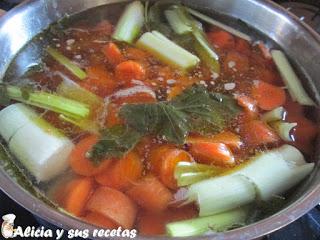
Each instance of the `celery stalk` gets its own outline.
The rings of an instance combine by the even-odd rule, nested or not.
[[[179,13],[179,9],[169,9],[165,11],[165,15],[171,27],[174,31],[175,32],[180,35],[185,34],[192,32],[192,27],[187,25],[186,22],[187,19],[184,18],[183,14]]]
[[[248,212],[246,208],[239,208],[226,212],[211,216],[204,217],[182,221],[177,222],[173,222],[166,225],[167,233],[172,237],[182,237],[195,236],[203,234],[210,231],[219,232],[225,231],[235,226],[244,225],[247,218]]]
[[[90,108],[85,104],[69,99],[56,95],[45,92],[35,91],[37,92],[28,92],[25,98],[23,90],[18,87],[12,86],[7,86],[7,93],[10,98],[17,101],[41,108],[56,112],[75,119],[80,119],[87,118],[90,114]]]
[[[177,67],[183,70],[189,70],[195,67],[199,63],[200,59],[186,50],[176,44],[167,38],[159,32],[154,31],[152,32],[148,32],[142,35],[140,39],[136,43],[138,47],[145,50],[149,52],[155,56],[160,60],[172,66]]]
[[[127,6],[119,21],[117,25],[114,33],[112,36],[115,40],[128,43],[133,43],[133,41],[137,38],[140,33],[144,23],[144,8],[143,4],[139,1],[134,1]]]
[[[82,80],[84,80],[87,76],[86,72],[84,71],[70,60],[55,49],[48,47],[47,50],[48,53],[57,61],[64,66],[73,74],[77,77]]]

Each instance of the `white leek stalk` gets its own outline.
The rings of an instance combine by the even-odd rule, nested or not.
[[[211,216],[198,218],[194,219],[170,223],[166,225],[167,232],[169,236],[174,237],[182,237],[195,236],[203,234],[211,231],[216,232],[220,232],[225,231],[237,225],[241,225],[245,224],[247,217],[248,212],[246,208],[239,208],[230,211]]]
[[[282,121],[276,121],[268,124],[275,130],[282,140],[286,141],[291,142],[295,140],[292,134],[293,129],[297,126],[297,123],[290,123]]]
[[[35,112],[30,108],[26,106],[22,107],[21,104],[15,104],[16,106],[9,106],[12,110],[8,111],[7,109],[2,110],[0,113],[3,118],[8,120],[6,121],[2,121],[1,129],[9,129],[4,135],[1,130],[1,135],[4,136],[11,131],[10,135],[10,139],[6,139],[8,143],[10,151],[14,154],[24,167],[30,171],[39,182],[43,181],[47,181],[58,175],[68,167],[68,162],[67,160],[70,153],[74,146],[72,142],[57,129],[43,119]],[[17,128],[18,125],[12,125],[11,122],[12,121],[24,115],[24,123]],[[10,114],[10,119],[4,115]]]
[[[287,58],[283,52],[279,50],[272,50],[271,53],[273,59],[286,85],[290,94],[291,98],[301,104],[304,105],[314,106],[315,104],[311,98],[310,98],[305,90],[302,85],[301,82],[296,74],[293,69]]]
[[[229,210],[242,205],[258,200],[268,201],[274,196],[283,194],[304,179],[314,169],[314,163],[306,163],[304,158],[300,151],[294,147],[289,145],[285,145],[281,147],[261,154],[253,158],[235,170],[233,170],[227,175],[216,177],[191,185],[188,192],[188,202],[195,201],[199,206],[200,216],[207,216]]]
[[[142,35],[140,39],[136,43],[139,48],[146,50],[165,63],[172,66],[177,67],[183,70],[188,70],[193,68],[201,61],[198,57],[189,52],[170,40],[160,33],[156,31],[151,31],[153,32],[148,32]]]
[[[275,121],[279,121],[284,120],[285,117],[287,113],[285,109],[283,107],[279,107],[275,109],[266,113],[262,116],[262,120],[268,123],[271,122]]]

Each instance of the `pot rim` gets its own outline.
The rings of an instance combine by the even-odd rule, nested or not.
[[[214,233],[203,236],[193,237],[187,237],[187,239],[219,239],[223,240],[238,239],[249,239],[261,237],[277,230],[291,223],[315,207],[320,201],[320,183],[301,195],[300,198],[272,216],[246,226],[222,233]],[[35,215],[56,226],[65,230],[74,229],[75,225],[79,229],[89,229],[91,233],[95,229],[97,228],[63,212],[48,206],[44,202],[37,198],[21,187],[2,169],[0,169],[0,189],[8,195],[13,200]],[[256,2],[272,9],[296,24],[307,30],[320,45],[320,35],[313,30],[310,26],[303,22],[296,16],[270,0],[248,0],[252,2]],[[20,12],[29,7],[37,1],[34,0],[27,0],[8,12],[6,16],[2,17],[1,22]],[[166,237],[146,237],[138,235],[137,239],[144,239],[148,240],[153,239],[169,239]],[[179,238],[171,238],[174,239],[181,239]]]

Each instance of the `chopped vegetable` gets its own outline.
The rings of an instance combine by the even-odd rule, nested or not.
[[[225,31],[220,30],[220,31],[209,32],[208,34],[208,38],[210,42],[211,43],[215,46],[219,48],[228,49],[234,49],[235,47],[235,38],[229,33]]]
[[[90,195],[92,194],[93,190],[94,182],[92,178],[78,178],[73,180],[65,187],[69,190],[65,193],[68,194],[65,196],[64,205],[65,210],[74,215],[79,217],[83,214],[85,207]]]
[[[135,1],[127,5],[127,6],[118,23],[116,27],[115,31],[112,36],[115,40],[122,42],[131,43],[137,38],[140,33],[144,23],[144,8],[143,4],[139,1]]]
[[[165,11],[165,15],[171,27],[174,31],[176,33],[180,35],[183,34],[191,33],[192,31],[192,27],[188,25],[187,24],[187,23],[189,20],[182,11],[182,9],[176,6],[173,6],[173,7]]]
[[[200,62],[199,58],[182,48],[167,38],[159,32],[154,31],[152,32],[148,32],[142,35],[140,39],[136,42],[138,47],[145,50],[149,52],[158,58],[165,63],[172,66],[180,68],[183,70],[188,70],[192,69]]]
[[[23,165],[26,168],[34,175],[37,181],[46,181],[50,180],[62,172],[67,168],[67,158],[74,146],[72,142],[67,138],[57,129],[43,119],[29,107],[19,104],[15,104],[3,109],[0,113],[1,125],[0,134],[5,138],[9,145],[11,151]],[[20,121],[11,121],[17,117],[21,117]],[[38,148],[38,152],[34,150]]]
[[[181,161],[176,165],[174,173],[175,178],[179,187],[186,186],[193,184],[202,180],[204,180],[221,174],[226,171],[226,169],[217,167],[216,166],[200,164],[196,163],[188,162]]]
[[[107,159],[104,161],[99,165],[95,165],[91,160],[86,157],[87,153],[98,140],[98,136],[92,135],[81,140],[74,148],[69,156],[69,163],[73,171],[78,174],[84,176],[93,176],[105,171],[109,168],[112,162],[111,159]]]
[[[48,47],[47,50],[48,53],[57,61],[65,67],[73,74],[81,80],[84,80],[87,76],[86,72],[84,71],[70,60],[58,51],[55,49],[51,47]]]
[[[249,146],[253,147],[262,146],[267,144],[271,144],[278,143],[280,139],[273,129],[271,128],[265,123],[259,120],[252,120],[250,121],[245,123],[240,126],[240,134],[244,140]]]
[[[113,65],[115,65],[119,64],[124,61],[124,57],[121,52],[121,51],[118,46],[114,43],[110,42],[103,48],[103,52],[106,57],[107,61]]]
[[[280,107],[273,109],[274,110],[268,112],[264,114],[263,115],[261,119],[267,123],[275,121],[280,121],[285,119],[287,113],[284,107]]]
[[[197,161],[201,163],[222,166],[234,165],[235,163],[235,159],[232,153],[228,147],[224,144],[223,143],[205,142],[193,142],[195,143],[191,143],[190,150],[191,154]]]
[[[314,163],[306,163],[302,154],[295,148],[289,145],[285,145],[281,147],[258,155],[245,164],[229,174],[199,182],[190,186],[188,193],[188,202],[192,201],[196,201],[200,208],[199,216],[208,216],[235,208],[235,207],[244,205],[259,199],[267,201],[276,195],[283,194],[302,180],[314,169]],[[264,174],[271,171],[274,174]]]
[[[278,50],[272,50],[271,53],[273,59],[281,74],[284,81],[293,100],[296,101],[301,104],[304,105],[314,106],[315,105],[314,101],[310,98],[304,89],[301,83],[284,53],[282,51]]]
[[[129,152],[127,155],[120,159],[115,161],[111,167],[105,171],[96,176],[96,181],[102,185],[121,190],[126,189],[137,182],[142,175],[143,170],[143,166],[140,158],[137,154],[133,152]]]
[[[258,109],[256,100],[248,96],[244,95],[237,95],[236,98],[239,105],[244,108],[246,113],[252,118],[254,118],[258,117]]]
[[[115,74],[118,80],[126,82],[130,82],[132,80],[143,80],[145,77],[146,73],[144,67],[136,61],[129,60],[124,62],[123,62],[116,66],[115,70]]]
[[[222,23],[215,20],[193,9],[189,8],[187,8],[187,11],[194,16],[202,20],[203,21],[218,27],[225,30],[226,31],[231,33],[234,35],[250,42],[252,41],[251,37],[246,34],[243,33]]]
[[[128,229],[132,228],[136,217],[137,209],[133,201],[129,198],[123,193],[117,190],[111,188],[105,187],[99,187],[93,194],[89,200],[87,204],[87,209],[92,212],[100,214],[105,217],[111,220],[124,228]]]
[[[245,224],[247,219],[248,213],[247,209],[241,208],[237,209],[211,216],[198,218],[182,221],[170,223],[166,225],[167,233],[172,237],[184,237],[195,236],[203,234],[210,231],[217,232],[222,232],[236,226],[240,226]]]
[[[157,175],[163,184],[167,187],[171,189],[176,189],[177,187],[177,183],[174,177],[174,172],[177,164],[182,161],[187,162],[192,162],[193,160],[189,153],[183,150],[166,146],[164,146],[156,149],[150,153],[150,162],[152,171]]]
[[[86,216],[82,218],[85,221],[91,224],[93,224],[102,228],[107,229],[116,229],[119,227],[118,224],[117,224],[108,218],[98,213],[93,212],[89,212]]]
[[[128,196],[135,201],[139,205],[143,208],[149,211],[156,212],[160,212],[164,210],[168,207],[169,202],[173,200],[173,196],[171,192],[155,177],[151,176],[148,176],[143,179],[134,185],[132,188],[127,191]]]
[[[261,109],[269,111],[281,106],[285,104],[286,100],[286,95],[285,90],[279,87],[260,81],[256,81],[254,84],[252,91],[253,98],[256,100],[258,105]]]
[[[90,108],[85,104],[53,94],[45,92],[39,91],[34,91],[13,86],[0,86],[6,88],[7,95],[12,99],[30,105],[45,109],[59,113],[71,118],[78,119],[83,119],[89,117],[90,112]]]
[[[276,131],[282,140],[290,142],[294,141],[294,137],[292,134],[293,129],[297,126],[297,123],[289,123],[281,121],[277,121],[269,123],[272,128]]]

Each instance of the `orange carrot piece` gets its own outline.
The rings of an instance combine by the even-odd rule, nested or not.
[[[233,149],[240,149],[242,142],[239,135],[236,134],[229,131],[224,131],[220,133],[209,137],[189,137],[187,140],[187,142],[191,144],[196,143],[202,142],[213,143],[222,143]]]
[[[243,39],[239,38],[237,38],[236,41],[235,46],[235,50],[242,54],[249,55],[251,52],[251,46],[249,42]]]
[[[99,187],[93,194],[88,202],[87,206],[87,210],[93,212],[98,213],[108,218],[117,224],[123,227],[128,229],[132,228],[136,217],[137,210],[136,206],[133,201],[129,198],[123,193],[117,190],[107,187]]]
[[[156,177],[152,176],[147,176],[134,185],[134,186],[127,191],[128,196],[144,209],[154,212],[160,212],[166,209],[173,198],[172,194]]]
[[[233,49],[235,46],[235,38],[229,33],[225,31],[221,30],[219,31],[209,32],[208,34],[208,38],[211,43],[215,46],[219,48],[226,49]]]
[[[239,105],[244,108],[245,112],[250,116],[253,118],[256,118],[258,115],[258,111],[257,102],[252,98],[248,96],[244,95],[239,95],[235,97]]]
[[[252,121],[244,123],[244,124],[240,126],[240,134],[244,140],[246,144],[247,144],[252,147],[262,146],[262,145],[278,143],[280,140],[279,136],[265,123],[259,120],[252,120]]]
[[[108,218],[98,213],[94,212],[89,212],[86,216],[82,218],[84,221],[90,224],[96,225],[96,226],[108,229],[115,229],[119,227],[120,226]]]
[[[117,79],[121,81],[128,82],[132,80],[143,80],[145,77],[146,73],[144,67],[139,63],[135,61],[129,60],[124,62],[123,62],[116,66],[115,73]]]
[[[229,73],[237,73],[242,74],[248,72],[250,66],[249,59],[246,55],[239,53],[235,51],[229,51],[224,61],[224,70]]]
[[[129,187],[133,184],[142,176],[143,166],[139,156],[135,152],[130,152],[125,156],[121,159],[115,161],[111,167],[104,172],[100,174],[95,177],[96,181],[100,184],[106,186],[121,190],[125,189]]]
[[[226,144],[221,143],[207,142],[197,142],[191,144],[190,149],[191,154],[198,162],[206,164],[218,165],[219,166],[233,165],[235,162],[234,156]]]
[[[102,50],[108,61],[110,63],[113,65],[115,65],[119,64],[124,61],[124,58],[121,52],[121,51],[118,46],[114,43],[111,42],[102,48],[104,49]]]
[[[256,81],[254,84],[252,91],[252,95],[255,100],[256,100],[259,107],[264,110],[272,110],[285,104],[286,100],[286,95],[285,90],[280,87],[275,86],[261,81]]]
[[[94,180],[92,178],[82,177],[83,178],[78,178],[73,180],[69,183],[67,187],[68,191],[64,201],[64,206],[65,210],[71,213],[76,216],[81,216],[84,210],[86,204],[89,198],[93,191],[94,184]]]
[[[69,157],[69,163],[73,171],[78,174],[84,176],[93,176],[98,174],[106,170],[110,165],[112,161],[108,159],[107,159],[103,161],[97,166],[89,159],[86,156],[87,153],[93,146],[98,141],[98,137],[94,135],[85,138],[80,141],[74,148],[71,153]]]
[[[187,162],[192,162],[193,160],[191,156],[188,152],[176,148],[172,148],[167,146],[163,146],[155,149],[151,152],[150,157],[151,169],[159,178],[163,184],[167,187],[171,189],[177,189],[177,183],[175,177],[174,179],[174,174],[175,168],[178,163],[182,161]]]

